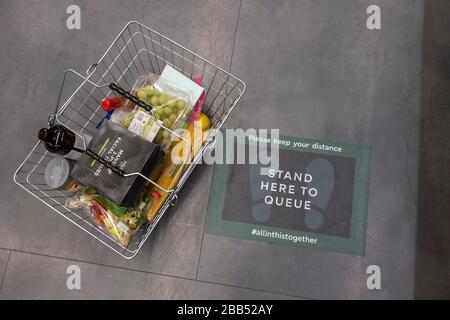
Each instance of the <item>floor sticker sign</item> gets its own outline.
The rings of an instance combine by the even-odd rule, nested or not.
[[[357,145],[290,137],[280,137],[278,168],[267,168],[262,171],[263,164],[216,164],[209,201],[206,232],[213,234],[267,242],[294,245],[309,248],[359,255],[365,255],[366,224],[367,215],[369,175],[371,151],[370,147]],[[245,145],[252,143],[253,136],[245,136]]]

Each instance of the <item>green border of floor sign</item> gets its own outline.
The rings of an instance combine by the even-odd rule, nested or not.
[[[355,159],[355,178],[354,182],[351,227],[351,236],[347,238],[343,237],[325,235],[316,233],[280,228],[222,220],[222,215],[229,165],[219,164],[215,165],[208,206],[206,232],[212,234],[259,241],[292,245],[307,248],[346,253],[361,256],[365,255],[366,229],[367,219],[371,150],[371,146],[366,146],[294,137],[280,136],[280,140],[290,141],[290,146],[278,145],[283,149],[353,158]],[[253,235],[254,229],[259,230],[263,229],[269,232],[277,232],[299,237],[307,236],[318,240],[315,244],[299,241],[295,243],[291,240],[286,239],[268,238]],[[311,147],[315,142],[342,148],[342,152],[327,151],[312,149]],[[309,143],[309,148],[293,149],[293,142]],[[254,143],[249,141],[246,135],[245,144]]]

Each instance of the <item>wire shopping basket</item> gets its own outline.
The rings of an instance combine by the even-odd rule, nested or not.
[[[130,21],[122,30],[97,63],[90,66],[85,76],[71,69],[65,70],[64,79],[67,73],[72,73],[81,79],[81,83],[62,105],[57,104],[57,112],[49,118],[49,122],[56,122],[65,126],[81,137],[83,133],[94,136],[99,122],[106,115],[99,103],[102,99],[118,93],[125,96],[138,105],[145,107],[145,103],[129,94],[136,79],[140,76],[150,74],[161,74],[166,63],[188,77],[200,76],[206,94],[202,111],[207,114],[211,122],[211,130],[204,143],[173,189],[169,190],[170,194],[151,223],[142,226],[126,247],[118,242],[96,225],[82,209],[70,209],[65,204],[67,199],[74,195],[69,192],[49,188],[44,179],[44,171],[46,164],[56,156],[46,150],[43,142],[38,142],[15,172],[14,181],[25,190],[99,241],[126,259],[134,258],[167,209],[177,198],[177,194],[206,150],[214,144],[215,137],[245,91],[245,83],[228,72],[157,32],[135,21]],[[151,183],[157,184],[138,173],[129,173],[129,175],[140,175]],[[174,132],[166,128],[172,133],[183,139]]]

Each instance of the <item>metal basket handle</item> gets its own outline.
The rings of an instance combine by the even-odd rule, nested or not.
[[[108,86],[110,89],[116,92],[127,99],[131,101],[140,107],[144,108],[147,111],[152,113],[153,108],[149,105],[143,101],[137,98],[133,95],[116,84],[111,82]]]
[[[86,82],[90,83],[92,85],[97,88],[103,88],[108,87],[112,90],[125,97],[146,110],[151,113],[154,118],[157,119],[154,115],[153,108],[127,91],[122,88],[118,85],[114,83],[108,83],[99,85],[90,80],[89,78],[95,70],[95,65],[91,65],[87,72],[89,73],[87,77],[84,76],[72,69],[68,69],[65,71],[64,80],[66,73],[70,72],[82,78]],[[155,123],[161,128],[165,129],[173,135],[180,139],[181,139],[189,145],[189,150],[192,150],[192,143],[182,136],[176,132],[165,126],[157,121]],[[71,101],[69,100],[61,107],[64,108]]]
[[[112,90],[141,107],[152,114],[155,119],[152,107],[136,97],[115,83],[110,83],[99,85],[89,79],[96,69],[96,64],[94,64],[89,66],[86,72],[87,76],[86,77],[72,69],[65,70],[63,79],[59,94],[57,103],[54,114],[49,117],[49,125],[52,126],[57,121],[63,125],[58,118],[58,108],[67,73],[72,73],[76,75],[97,88],[101,88],[108,87]],[[171,194],[176,188],[167,189],[145,176],[139,172],[127,173],[106,160],[91,150],[87,148],[85,138],[76,131],[71,129],[73,131],[83,140],[86,154],[106,167],[110,169],[115,173],[122,177],[139,176],[163,191]],[[160,123],[158,121],[154,122],[160,127],[168,131],[173,135],[181,139],[188,144],[189,148],[188,160],[190,156],[190,152],[192,152],[192,144],[184,137]],[[70,102],[70,98],[62,107],[63,109]]]

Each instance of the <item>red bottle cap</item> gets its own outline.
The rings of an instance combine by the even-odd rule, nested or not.
[[[124,99],[123,97],[113,97],[109,98],[104,98],[101,102],[102,109],[107,112],[108,112],[113,109],[120,107]]]
[[[104,111],[108,112],[109,111],[112,109],[110,101],[108,98],[104,98],[101,102],[101,105]]]

